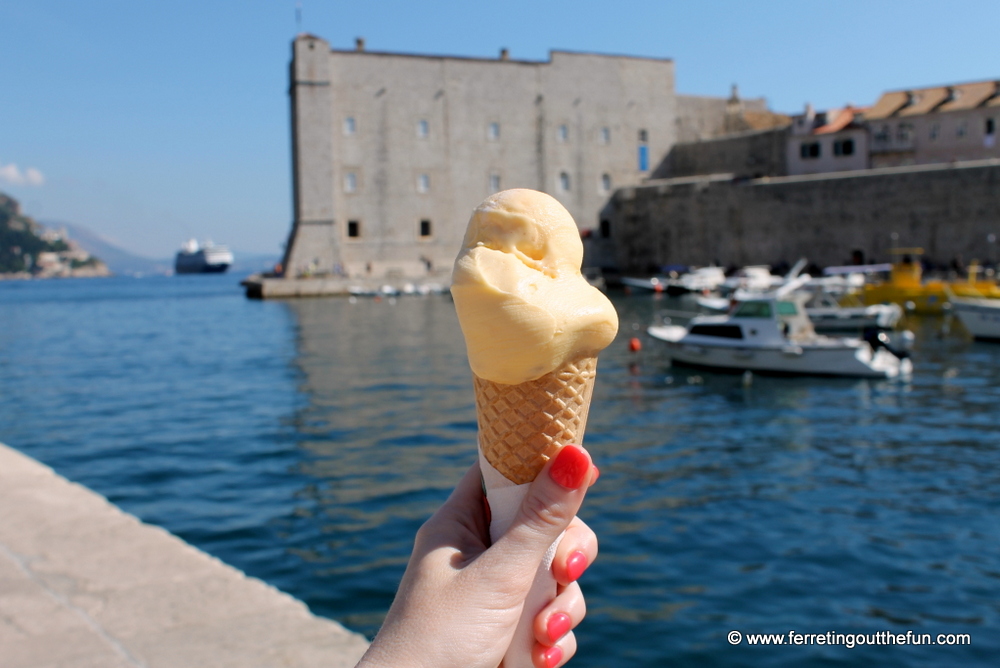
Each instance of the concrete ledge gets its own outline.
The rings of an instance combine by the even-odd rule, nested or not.
[[[270,277],[255,275],[249,277],[242,282],[248,298],[257,299],[275,299],[359,295],[431,294],[446,291],[450,285],[450,274],[418,278],[387,278],[383,279],[335,277],[292,278]]]
[[[160,528],[147,525],[115,507],[102,497],[55,474],[51,469],[0,444],[0,664],[5,668],[113,668],[126,667],[171,668],[210,666],[214,668],[297,667],[349,668],[357,662],[369,644],[364,637],[310,613],[303,603],[201,552]]]

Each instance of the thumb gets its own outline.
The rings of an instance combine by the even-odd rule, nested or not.
[[[548,549],[568,526],[579,510],[594,473],[594,468],[589,454],[580,446],[565,444],[541,471],[531,485],[508,531],[493,545],[512,559],[530,559],[540,561]]]

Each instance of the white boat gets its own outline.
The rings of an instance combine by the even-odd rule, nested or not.
[[[776,292],[738,303],[728,315],[694,317],[687,326],[667,325],[648,327],[649,336],[667,343],[672,360],[677,363],[717,369],[782,374],[888,378],[909,375],[912,371],[912,363],[906,352],[892,350],[883,334],[868,341],[855,338],[830,337],[817,334],[803,308],[805,295]]]
[[[175,274],[224,273],[234,261],[233,255],[226,246],[213,244],[210,240],[200,245],[196,239],[189,239],[175,256]]]
[[[805,311],[815,330],[822,332],[847,331],[861,331],[870,328],[891,330],[897,326],[903,314],[903,310],[898,304],[848,305],[823,289],[812,292],[805,304]]]
[[[960,297],[950,293],[949,299],[953,313],[974,338],[985,340],[1000,340],[1000,299]]]
[[[713,266],[696,268],[679,276],[656,276],[647,278],[629,277],[623,277],[620,282],[625,286],[653,291],[658,293],[665,292],[670,295],[675,296],[691,292],[700,293],[717,289],[726,281],[725,271],[721,267]]]

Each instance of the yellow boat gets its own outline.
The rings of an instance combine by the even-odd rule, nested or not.
[[[970,266],[967,280],[946,281],[938,279],[922,280],[922,266],[911,259],[911,255],[920,255],[924,252],[920,247],[909,249],[896,249],[889,252],[904,255],[900,261],[893,263],[889,279],[881,283],[867,284],[863,287],[862,298],[865,304],[894,303],[900,304],[909,312],[935,315],[943,313],[945,306],[948,302],[948,291],[958,296],[975,297],[1000,298],[1000,289],[994,279],[978,279],[980,266],[974,261]]]

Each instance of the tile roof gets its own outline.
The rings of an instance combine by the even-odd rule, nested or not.
[[[919,115],[934,112],[944,112],[975,108],[981,106],[1000,106],[1000,82],[991,80],[985,81],[908,90],[885,92],[865,115],[866,120],[875,120],[896,116],[901,117]]]
[[[908,103],[909,95],[906,91],[896,91],[894,92],[884,93],[865,115],[866,119],[879,119],[891,116]]]
[[[826,124],[814,129],[811,134],[828,134],[837,132],[844,129],[852,123],[856,115],[864,110],[849,106],[835,112],[828,112],[828,121]],[[836,113],[835,117],[832,113]]]
[[[909,104],[898,111],[896,115],[901,117],[908,116],[924,115],[934,110],[941,104],[949,99],[949,90],[944,87],[934,87],[936,88],[925,89],[917,91],[913,91]]]
[[[962,84],[951,87],[953,93],[952,98],[936,110],[938,111],[949,111],[975,108],[994,95],[998,89],[997,83],[992,81],[986,81],[976,83]]]

